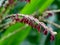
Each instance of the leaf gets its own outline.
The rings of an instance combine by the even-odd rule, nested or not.
[[[11,9],[9,12],[9,14],[13,14],[14,13],[15,14],[22,10],[23,8],[26,4],[26,2],[17,2],[17,3],[14,9]]]
[[[24,24],[23,25],[22,24],[19,25],[21,26],[20,28],[18,27],[19,26],[18,23],[13,26],[15,27],[15,25],[17,26],[14,31],[13,31],[14,28],[12,26],[11,27],[9,27],[9,30],[4,35],[0,41],[0,45],[17,45],[19,42],[21,42],[22,40],[24,40],[25,37],[27,36],[27,34],[29,33],[28,31],[31,29],[28,25],[27,27],[23,26]],[[19,28],[18,30],[17,28]],[[8,34],[7,36],[6,34]],[[15,33],[12,33],[15,32]],[[21,28],[22,27],[22,29]],[[2,42],[2,41],[4,41]],[[9,42],[7,43],[7,42]],[[22,26],[23,26],[23,27]],[[9,31],[10,30],[10,31]],[[11,34],[11,35],[10,34]],[[9,36],[10,35],[10,36]],[[3,39],[3,40],[2,39]],[[16,42],[16,43],[15,43]]]
[[[55,45],[60,45],[60,29],[59,31],[57,30],[58,31],[55,39]]]
[[[40,8],[38,7],[43,7],[41,6],[45,4],[44,3],[48,0],[31,0],[31,2],[26,5],[22,10],[21,13],[26,14],[27,11],[27,14],[31,14],[38,9]]]
[[[44,5],[40,7],[39,12],[41,13],[47,8],[51,5],[54,0],[47,0],[44,4]]]

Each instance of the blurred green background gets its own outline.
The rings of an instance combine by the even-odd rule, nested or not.
[[[46,35],[45,35],[42,33],[37,33],[39,32],[35,29],[29,26],[25,28],[27,29],[22,28],[24,29],[21,29],[21,31],[9,37],[4,40],[0,41],[0,45],[60,45],[60,29],[59,29],[54,26],[50,24],[46,23],[46,25],[53,28],[55,32],[56,31],[58,33],[55,37],[55,40],[54,41],[50,41],[50,34],[49,33]],[[11,8],[11,9],[8,7],[6,12],[3,14],[2,15],[5,15],[3,16],[10,14],[22,13],[25,14],[31,14],[36,11],[39,10],[41,14],[44,10],[48,9],[51,10],[56,10],[60,9],[60,0],[32,0],[30,1],[32,2],[28,3],[24,1],[22,2],[18,0],[19,1],[15,0],[16,1],[16,5]],[[8,35],[10,33],[26,25],[22,23],[15,23],[17,24],[13,25],[7,29],[5,29],[7,30],[3,33],[0,32],[1,34],[0,35],[2,39],[3,37]],[[47,19],[48,20],[50,20],[52,22],[56,22],[54,23],[60,24],[60,12],[59,12],[57,13],[56,13],[52,16]],[[0,10],[3,9],[2,10],[5,8],[2,8],[4,7],[0,8]],[[43,4],[46,2],[47,2],[47,4]],[[0,2],[1,4],[1,0]],[[1,15],[1,11],[0,12]],[[6,22],[8,22],[7,20]],[[51,2],[51,3],[50,4],[50,2]],[[10,9],[10,10],[9,11],[9,9]]]

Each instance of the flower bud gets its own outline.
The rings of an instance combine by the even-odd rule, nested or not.
[[[50,38],[51,41],[53,41],[55,37],[53,36],[55,35],[51,35]]]
[[[13,4],[14,2],[14,0],[8,0],[9,2],[9,4]]]
[[[36,27],[39,32],[40,32],[40,26],[42,25],[38,24],[37,27]]]
[[[47,35],[47,30],[45,30],[43,31],[44,35]]]
[[[30,0],[25,0],[26,2],[30,2]]]
[[[48,13],[48,16],[52,16],[52,13]]]

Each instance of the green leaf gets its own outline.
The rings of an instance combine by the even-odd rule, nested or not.
[[[4,33],[4,35],[0,41],[0,45],[16,45],[19,44],[19,42],[20,42],[25,39],[29,32],[28,31],[31,29],[29,26],[25,27],[24,24],[18,23],[10,27],[9,27],[9,30],[7,30],[7,32]],[[14,29],[13,26],[16,28]],[[19,26],[21,27],[19,28]],[[13,31],[13,29],[15,30]],[[16,26],[18,26],[16,27]],[[18,25],[19,24],[19,25]],[[15,32],[15,33],[14,32]],[[14,34],[13,33],[14,33]],[[10,34],[11,34],[11,35]],[[9,35],[10,35],[10,36]],[[2,40],[3,39],[3,40]],[[8,43],[7,43],[8,42]],[[15,43],[16,42],[16,43]]]
[[[21,13],[26,14],[27,11],[27,14],[31,14],[38,9],[40,8],[38,7],[43,7],[41,6],[45,4],[44,3],[48,0],[31,0],[31,2],[26,5],[22,10]]]
[[[41,13],[51,5],[54,0],[47,0],[44,4],[44,5],[40,7],[39,12]]]
[[[55,40],[55,45],[60,45],[60,29],[57,33]]]

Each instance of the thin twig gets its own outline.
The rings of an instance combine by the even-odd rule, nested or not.
[[[59,25],[55,23],[45,19],[42,17],[40,17],[39,20],[41,20],[50,24],[56,26],[54,27],[60,28],[60,25]]]
[[[51,12],[55,13],[60,12],[60,9],[56,10],[54,10],[44,11],[47,13],[51,13]]]
[[[54,29],[48,27],[42,22],[41,22],[36,18],[35,18],[32,16],[21,14],[12,14],[14,15],[9,15],[6,17],[5,18],[13,16],[17,17],[15,16],[18,15],[18,17],[21,16],[31,19],[33,22],[33,20],[38,24],[40,24],[43,28],[48,29],[46,30],[51,32],[49,33],[52,33],[54,35],[58,34],[52,30]]]

